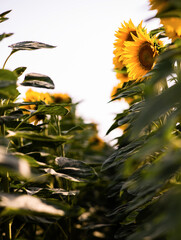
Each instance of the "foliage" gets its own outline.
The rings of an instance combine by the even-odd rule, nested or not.
[[[177,22],[175,22],[174,36],[168,35],[172,39],[171,43],[166,43],[161,47],[153,65],[141,79],[130,79],[130,81],[123,81],[122,87],[118,88],[114,96],[112,96],[113,101],[123,98],[132,98],[129,108],[116,115],[114,122],[107,133],[126,124],[127,128],[124,131],[122,136],[118,137],[117,142],[117,150],[104,161],[102,168],[104,173],[114,170],[117,171],[112,177],[108,191],[108,197],[114,195],[117,199],[117,206],[109,211],[107,215],[118,226],[114,235],[115,239],[128,240],[180,240],[180,230],[181,214],[180,207],[181,191],[180,186],[181,180],[180,176],[181,164],[181,126],[180,120],[181,110],[181,100],[180,96],[181,86],[181,41],[178,30]],[[157,8],[158,14],[155,16],[163,18],[168,17],[167,21],[174,17],[176,12],[180,15],[180,3],[177,1],[161,1],[149,0],[153,10]],[[153,35],[160,39],[167,36],[168,26],[165,26],[149,32],[151,39]],[[133,37],[133,43],[125,43],[121,49],[116,44],[116,50],[125,53],[129,52],[128,46],[136,46],[137,38]],[[131,70],[132,72],[138,70],[136,63]],[[140,29],[135,29],[138,38]],[[121,33],[122,29],[119,29],[119,37],[122,37]],[[115,72],[122,69],[115,68]],[[131,53],[128,57],[131,62]],[[123,59],[123,64],[128,62]],[[114,56],[119,57],[121,53]],[[133,61],[141,61],[140,57],[139,59]],[[117,61],[122,61],[120,57]]]
[[[102,174],[100,169],[104,159],[112,153],[113,149],[98,136],[98,131],[95,123],[85,123],[83,118],[77,116],[76,111],[77,103],[72,102],[71,97],[66,94],[58,93],[54,94],[37,92],[31,89],[27,91],[26,96],[23,102],[18,99],[20,94],[17,88],[17,82],[21,76],[26,72],[26,67],[18,67],[12,71],[5,68],[8,60],[15,52],[25,50],[36,50],[42,48],[53,48],[54,46],[38,42],[27,41],[10,45],[12,51],[5,61],[3,66],[0,70],[0,239],[97,239],[98,235],[105,239],[112,238],[110,230],[110,221],[104,217],[110,202],[104,199],[104,190],[108,183],[109,177]],[[52,79],[44,74],[34,73],[28,73],[20,84],[24,86],[52,89],[55,87]],[[10,11],[0,14],[0,21],[2,22],[8,19],[6,16]],[[0,41],[11,35],[11,34],[2,33]]]

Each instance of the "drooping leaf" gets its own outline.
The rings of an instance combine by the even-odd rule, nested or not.
[[[6,171],[9,171],[10,174],[18,174],[24,177],[30,177],[31,172],[30,169],[30,168],[26,160],[22,158],[19,158],[15,156],[12,154],[7,153],[7,149],[5,147],[1,146],[0,147],[0,157],[1,175],[6,174]]]
[[[45,75],[40,74],[36,73],[30,73],[26,75],[24,81],[20,84],[24,86],[29,86],[42,88],[53,89],[55,88],[54,84],[51,78]]]

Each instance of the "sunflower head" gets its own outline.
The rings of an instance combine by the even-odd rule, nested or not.
[[[158,13],[160,13],[166,10],[169,6],[169,0],[149,0],[150,8],[152,10],[157,10]]]
[[[165,29],[166,35],[174,41],[178,38],[181,38],[181,18],[173,17],[169,18],[161,18],[160,20],[163,25]]]
[[[33,89],[28,89],[28,92],[27,90],[24,100],[23,98],[24,102],[37,102],[42,101],[46,103],[44,104],[48,104],[52,103],[52,100],[49,93],[41,93],[31,90]],[[34,122],[35,126],[40,120],[43,120],[45,118],[44,115],[35,115],[37,116],[32,116],[29,120],[29,122]],[[30,105],[23,106],[20,108],[27,109],[27,112],[25,109],[24,113],[26,114],[30,114],[29,110],[37,110],[37,105],[32,105],[34,104]]]
[[[71,103],[72,100],[71,99],[69,95],[65,93],[64,94],[62,93],[55,93],[51,95],[52,101],[55,103]]]
[[[91,150],[96,151],[100,151],[105,147],[105,143],[104,143],[103,139],[102,139],[97,135],[93,136],[89,139],[89,146]]]
[[[115,52],[115,56],[120,58],[122,51],[123,46],[124,48],[124,42],[127,41],[133,41],[133,35],[137,36],[137,28],[130,19],[128,23],[124,22],[124,24],[121,24],[121,28],[119,28],[115,35],[116,37],[115,44],[114,42]],[[141,21],[140,26],[141,28],[142,23]],[[120,61],[121,61],[121,59],[117,60]]]
[[[134,41],[128,42],[127,40],[124,44],[123,52],[122,57],[124,65],[127,67],[128,75],[129,78],[133,80],[141,80],[146,73],[150,71],[153,67],[155,62],[155,59],[159,52],[158,50],[160,46],[159,46],[162,42],[157,40],[155,36],[151,38],[148,33],[144,30],[145,31],[137,31],[137,36],[133,36]]]

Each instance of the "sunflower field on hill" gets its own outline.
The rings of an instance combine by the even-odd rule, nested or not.
[[[107,131],[107,135],[115,129],[120,129],[120,136],[115,139],[115,145],[111,146],[102,139],[99,135],[97,124],[93,122],[87,123],[76,111],[79,102],[75,102],[69,94],[60,92],[52,93],[48,90],[56,88],[53,80],[48,76],[38,73],[26,73],[27,67],[21,66],[11,70],[6,68],[9,58],[18,51],[31,51],[48,48],[51,52],[52,45],[33,41],[24,41],[10,45],[11,51],[0,70],[0,239],[5,240],[47,240],[51,239],[60,240],[96,240],[100,239],[111,240],[180,240],[181,211],[180,207],[181,195],[181,60],[181,3],[177,0],[149,0],[151,10],[157,10],[155,18],[160,18],[160,26],[156,29],[148,31],[144,22],[135,25],[131,19],[127,22],[123,22],[115,34],[113,66],[118,83],[112,90],[110,101],[114,102],[123,99],[128,103],[129,107],[116,115],[114,121]],[[25,97],[20,101],[19,84],[27,89]],[[0,23],[7,21],[10,10],[0,14]],[[7,37],[11,37],[12,33],[1,33],[0,41],[5,41]]]

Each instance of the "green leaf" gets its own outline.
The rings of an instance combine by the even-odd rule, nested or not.
[[[0,146],[0,171],[2,175],[6,174],[7,170],[10,174],[11,175],[17,174],[24,177],[30,177],[31,172],[30,169],[29,165],[26,160],[22,157],[23,158],[19,158],[13,155],[14,154],[7,153],[7,148]]]
[[[88,165],[83,162],[79,160],[72,159],[64,157],[59,157],[55,159],[55,163],[60,167],[59,170],[60,171],[69,175],[73,176],[77,176],[81,178],[88,178],[86,177],[90,176],[94,175],[92,168],[88,166]]]
[[[6,11],[0,14],[0,23],[4,22],[5,21],[9,19],[5,16],[12,11],[11,10],[7,10],[9,11]]]
[[[18,77],[22,75],[27,68],[28,67],[19,67],[17,68],[13,71]]]
[[[140,112],[134,124],[133,129],[134,136],[137,136],[140,132],[143,129],[149,124],[153,121],[155,120],[163,114],[170,110],[172,108],[176,106],[181,100],[181,93],[180,95],[181,89],[181,83],[177,83],[163,92],[163,93],[155,97],[153,97],[149,99],[145,102],[143,110]]]
[[[25,50],[34,50],[44,48],[55,48],[55,46],[49,45],[44,43],[33,41],[22,41],[24,42],[19,42],[11,45],[8,47],[10,47],[14,50],[12,51]]]
[[[35,115],[40,115],[44,114],[47,115],[45,114],[52,115],[58,115],[65,116],[68,112],[68,110],[67,109],[62,106],[64,105],[58,104],[54,104],[50,105],[39,105],[38,108],[38,110],[32,114]]]
[[[0,35],[0,41],[1,41],[5,38],[9,37],[13,35],[13,33],[10,33],[6,34],[8,33],[4,33]]]
[[[9,135],[8,133],[7,138],[23,138],[28,139],[32,141],[37,141],[35,142],[39,143],[39,146],[45,146],[54,147],[66,142],[68,140],[72,137],[70,136],[56,136],[48,135],[48,136],[41,133],[29,132],[22,131],[16,132],[9,131]]]
[[[16,82],[17,78],[17,77],[16,73],[12,72],[12,71],[5,69],[0,69],[0,81],[12,81]]]
[[[42,88],[53,89],[55,88],[54,84],[50,77],[48,77],[48,76],[36,73],[30,73],[26,75],[24,81],[20,84],[24,86],[29,86]]]

